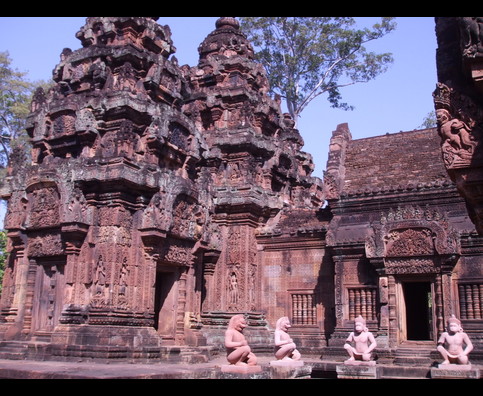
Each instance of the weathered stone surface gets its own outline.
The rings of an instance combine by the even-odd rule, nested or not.
[[[338,365],[336,368],[337,374],[337,378],[342,379],[376,379],[380,377],[379,368],[375,365],[366,365],[362,364],[354,365],[349,365],[343,364],[345,365]]]
[[[479,290],[479,282],[472,277],[481,273],[482,267],[474,261],[478,248],[467,248],[467,243],[474,238],[479,240],[468,217],[464,200],[460,197],[443,164],[436,128],[353,140],[347,125],[340,125],[333,134],[325,178],[328,203],[332,216],[325,239],[334,265],[335,327],[328,342],[327,356],[341,356],[340,350],[358,315],[366,316],[367,326],[376,336],[378,346],[376,356],[391,356],[390,348],[408,347],[414,356],[418,355],[418,341],[433,342],[435,350],[438,335],[444,331],[445,321],[457,308],[469,312],[475,308],[469,290]],[[472,316],[466,323],[471,327],[480,323],[481,317]],[[426,306],[428,297],[432,308],[418,313],[417,306]],[[473,285],[467,289],[462,285],[466,283]],[[428,324],[418,328],[417,322]],[[469,337],[479,337],[474,333]]]
[[[10,201],[5,226],[9,234],[9,260],[2,298],[1,332],[6,339],[41,338],[67,350],[81,349],[102,340],[102,344],[131,349],[131,355],[139,354],[139,346],[215,344],[217,328],[235,313],[246,313],[249,329],[259,342],[270,337],[261,303],[262,272],[257,256],[257,234],[284,206],[316,211],[322,200],[321,181],[310,176],[314,166],[310,155],[300,151],[303,142],[292,121],[280,112],[279,103],[268,96],[268,81],[262,66],[254,60],[254,51],[233,17],[220,17],[213,32],[200,45],[200,62],[194,67],[177,65],[170,29],[157,23],[157,17],[90,17],[77,34],[83,49],[62,51],[60,62],[53,71],[55,85],[49,92],[37,91],[27,125],[33,148],[31,166],[15,159],[2,195]]]
[[[477,368],[471,366],[473,365],[464,365],[448,364],[442,365],[442,364],[437,367],[431,368],[431,378],[438,379],[480,379],[480,370]]]
[[[308,365],[304,364],[304,362],[300,360],[296,361],[287,361],[277,360],[275,361],[270,361],[269,365],[270,367],[270,378],[275,379],[300,379],[311,378],[312,367]]]
[[[242,374],[247,375],[254,374],[262,372],[262,367],[257,365],[246,365],[242,366],[232,365],[222,365],[221,367],[221,371],[225,373],[238,374]]]
[[[273,332],[278,318],[287,316],[291,324],[290,335],[301,354],[333,359],[330,366],[347,358],[343,344],[360,314],[378,342],[374,357],[389,363],[402,354],[418,356],[419,342],[424,343],[426,363],[448,316],[458,311],[464,328],[473,342],[472,361],[483,360],[482,241],[468,217],[465,200],[458,194],[459,182],[450,174],[441,153],[437,128],[353,140],[347,123],[339,125],[332,136],[324,182],[312,176],[314,166],[311,155],[303,151],[303,140],[290,117],[281,112],[279,98],[270,98],[267,76],[235,18],[223,16],[199,47],[200,60],[196,66],[178,65],[169,27],[157,24],[158,17],[89,17],[78,33],[83,48],[75,51],[65,48],[53,75],[56,84],[49,92],[37,91],[26,126],[31,138],[32,158],[27,160],[14,152],[1,197],[9,201],[5,222],[9,253],[0,302],[0,356],[58,359],[166,360],[184,363],[210,360],[212,352],[223,350],[224,332],[231,317],[242,313],[248,326],[243,330],[255,355],[274,356]],[[412,328],[413,317],[418,317],[425,327]],[[351,376],[367,375],[353,366]],[[469,63],[478,81],[478,64]],[[270,377],[268,369],[251,377]],[[440,51],[440,60],[455,60]],[[222,377],[238,377],[218,370]],[[429,308],[424,312],[417,311],[418,306]],[[473,122],[480,119],[468,113]],[[289,377],[300,375],[290,370]]]
[[[483,89],[481,76],[483,68],[482,57],[482,17],[436,17],[436,35],[438,44],[437,59],[438,85],[433,95],[438,122],[438,131],[441,137],[441,147],[445,166],[451,178],[468,204],[468,211],[479,233],[483,233],[483,223],[481,186],[483,182],[483,172],[482,129]]]

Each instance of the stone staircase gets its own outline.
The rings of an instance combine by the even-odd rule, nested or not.
[[[382,368],[382,378],[391,379],[419,379],[430,378],[431,367],[435,360],[435,353],[437,354],[434,342],[422,341],[409,341],[400,345],[398,348],[392,365],[387,365]]]
[[[8,341],[0,341],[0,359],[15,360],[24,360],[28,359],[39,360],[44,360],[46,356],[48,356],[50,352],[50,342],[34,340],[26,341],[18,341],[12,340]]]
[[[0,341],[0,359],[13,360],[25,360],[29,359],[38,360],[43,360],[50,355],[55,356],[57,359],[65,357],[61,354],[51,353],[56,351],[50,349],[51,343],[36,340],[34,341]],[[186,364],[208,363],[218,352],[209,347],[171,346],[163,346],[156,348],[152,352],[156,357],[152,361],[163,361],[171,363]],[[91,358],[87,351],[83,350],[84,355],[77,356],[77,358]]]
[[[166,361],[170,363],[183,363],[187,364],[206,363],[210,361],[214,354],[213,348],[209,347],[205,347],[175,346],[165,346],[161,348],[161,360]]]
[[[24,342],[20,341],[2,341],[0,344],[0,359],[18,360],[22,360],[26,359],[28,352],[28,344]]]
[[[407,366],[426,367],[430,367],[434,361],[433,355],[436,351],[434,342],[418,341],[411,341],[402,344],[398,347],[394,361],[395,365]]]

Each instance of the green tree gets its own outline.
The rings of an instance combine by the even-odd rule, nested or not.
[[[240,17],[241,28],[255,47],[258,59],[266,68],[271,87],[272,93],[280,95],[286,102],[288,111],[296,122],[303,111],[311,101],[325,93],[332,107],[348,110],[353,108],[343,101],[340,90],[343,87],[372,80],[387,70],[387,66],[393,62],[392,54],[388,53],[377,54],[366,49],[366,44],[382,37],[396,28],[394,17],[384,17],[370,28],[358,28],[354,17]]]
[[[436,113],[433,109],[433,111],[429,112],[423,120],[422,124],[419,127],[419,129],[424,129],[433,128],[437,126],[437,122]]]
[[[0,52],[0,169],[5,169],[9,164],[9,154],[16,146],[25,147],[28,140],[27,134],[24,128],[26,116],[29,114],[29,105],[34,89],[36,85],[26,80],[26,73],[20,72],[12,67],[12,61],[9,56],[9,52]]]

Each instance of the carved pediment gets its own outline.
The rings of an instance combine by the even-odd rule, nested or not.
[[[412,256],[420,256],[433,255],[435,251],[433,239],[433,234],[430,228],[409,228],[407,229],[396,229],[388,233],[385,238],[385,256],[389,257]]]
[[[371,258],[395,258],[406,257],[410,258],[460,254],[459,234],[449,225],[446,214],[437,210],[415,206],[400,207],[395,211],[391,210],[381,215],[381,220],[372,224],[372,231],[366,241],[366,257]]]
[[[60,226],[60,195],[57,186],[53,183],[42,183],[40,184],[36,184],[31,190],[27,190],[28,203],[27,212],[27,226],[31,229],[48,228]]]

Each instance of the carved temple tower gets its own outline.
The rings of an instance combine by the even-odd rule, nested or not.
[[[6,339],[36,339],[52,342],[59,354],[90,354],[102,357],[117,353],[149,355],[149,347],[159,347],[161,342],[184,344],[198,323],[201,294],[201,272],[203,257],[212,245],[208,237],[210,201],[200,193],[196,182],[202,150],[201,137],[193,122],[182,112],[183,101],[189,94],[188,84],[175,59],[167,59],[174,51],[169,27],[159,25],[154,17],[90,17],[77,35],[84,48],[73,52],[67,49],[62,52],[61,61],[54,71],[55,86],[48,94],[38,91],[34,99],[27,129],[33,146],[32,163],[21,174],[14,169],[9,178],[9,208],[5,224],[10,242],[10,253],[2,301],[2,328]]]
[[[257,232],[284,207],[319,207],[321,198],[320,180],[310,177],[313,167],[311,156],[300,151],[303,142],[292,121],[280,113],[279,104],[267,96],[268,82],[262,66],[254,61],[253,50],[233,17],[219,18],[214,31],[201,43],[198,67],[178,66],[169,28],[158,24],[155,17],[89,17],[77,35],[83,47],[76,51],[65,49],[54,72],[55,86],[48,93],[37,91],[27,125],[33,148],[31,166],[16,160],[7,181],[3,196],[10,201],[5,226],[8,232],[10,253],[1,303],[1,333],[4,340],[44,341],[49,354],[61,357],[83,356],[96,357],[159,357],[165,345],[213,345],[233,314],[245,313],[250,329],[268,343],[269,333],[261,299],[262,273],[256,238]]]
[[[303,141],[290,118],[280,112],[280,103],[267,96],[269,88],[266,73],[262,65],[254,60],[254,52],[245,35],[240,31],[239,22],[233,17],[223,17],[217,21],[215,30],[199,46],[200,59],[198,66],[191,71],[191,82],[196,95],[186,106],[186,111],[196,123],[205,140],[208,150],[204,155],[204,168],[202,172],[202,183],[211,191],[214,202],[213,222],[219,226],[223,250],[216,266],[205,272],[207,294],[203,304],[202,321],[206,328],[225,328],[228,320],[234,313],[246,313],[252,335],[268,336],[262,300],[262,263],[259,256],[256,238],[258,231],[285,207],[299,207],[318,208],[321,202],[320,180],[310,177],[313,167],[310,156],[300,151]]]
[[[443,141],[443,160],[437,128],[353,140],[347,124],[340,124],[332,136],[324,182],[312,175],[314,166],[311,155],[302,150],[304,142],[292,119],[280,110],[280,99],[270,97],[267,75],[234,17],[218,18],[215,28],[200,45],[197,66],[178,66],[169,27],[159,25],[156,17],[89,17],[77,35],[83,46],[78,50],[65,49],[54,72],[55,85],[47,92],[37,90],[27,122],[33,156],[28,160],[15,151],[11,158],[12,165],[0,193],[9,203],[4,226],[8,234],[8,259],[0,302],[0,358],[15,344],[23,358],[62,359],[158,359],[187,362],[206,361],[212,351],[224,351],[223,338],[230,317],[241,312],[247,320],[246,334],[254,350],[272,354],[274,325],[282,315],[291,318],[291,335],[301,351],[330,359],[346,357],[342,346],[358,315],[362,315],[378,341],[377,356],[388,361],[404,360],[408,348],[424,346],[428,361],[447,318],[456,313],[475,345],[473,356],[483,360],[482,242],[467,214],[466,203],[474,203],[471,214],[478,228],[478,202],[457,192],[478,191],[476,180],[466,176],[470,151],[479,159],[479,146],[454,146],[455,142]],[[479,132],[480,112],[453,84],[463,81],[444,77],[453,64],[439,70],[442,79],[435,94],[437,112],[462,118],[463,124]],[[440,39],[440,60],[453,60],[454,38]],[[444,33],[458,32],[454,19],[440,20],[451,25]],[[463,91],[475,101],[476,87]],[[478,57],[469,59],[464,70],[473,67]]]

